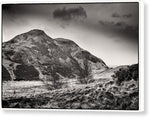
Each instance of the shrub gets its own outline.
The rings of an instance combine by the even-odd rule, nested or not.
[[[33,67],[35,66],[25,65],[17,65],[15,71],[14,69],[14,73],[16,77],[16,81],[25,80],[29,80],[30,81],[35,80],[39,80],[39,72]]]
[[[138,79],[138,64],[134,64],[136,65],[132,65],[126,68],[122,68],[115,72],[114,71],[114,75],[111,76],[115,79],[116,79],[115,82],[116,80],[116,84],[120,85],[123,81],[129,81],[133,79],[133,80],[137,81]]]

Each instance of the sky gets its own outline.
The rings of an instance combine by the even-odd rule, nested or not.
[[[80,4],[21,4],[5,4],[2,6],[3,36],[3,42],[7,41],[13,38],[17,35],[27,32],[33,29],[38,29],[43,30],[48,35],[53,38],[64,38],[72,40],[78,44],[82,48],[88,51],[92,54],[100,58],[108,65],[128,65],[138,63],[138,40],[139,42],[138,34],[139,18],[138,3],[114,3]]]

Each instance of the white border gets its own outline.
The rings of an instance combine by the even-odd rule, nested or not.
[[[92,3],[96,2],[94,3],[98,2],[96,3],[105,2],[105,3],[108,2],[141,2],[141,0],[62,0],[64,1],[60,0],[31,0],[33,1],[29,0],[22,0],[18,2],[18,0],[10,0],[12,1],[8,0],[7,1],[5,0],[1,0],[0,4],[1,3],[4,4],[9,3],[13,3],[11,4],[15,3],[13,4],[24,3]]]
[[[143,2],[139,2],[139,105],[140,105],[139,109],[140,111],[144,111],[144,6]]]
[[[69,0],[52,0],[46,1],[48,0],[39,1],[41,0],[24,0],[20,1],[12,0],[11,1],[1,0],[0,5],[0,16],[2,16],[2,4],[9,4],[30,3],[28,4],[33,3],[89,3],[112,2],[138,2],[139,4],[139,110],[131,111],[133,110],[87,110],[81,109],[83,110],[75,109],[24,109],[14,108],[16,109],[12,108],[1,108],[1,109],[6,110],[32,110],[49,111],[77,111],[75,112],[83,111],[106,112],[143,112],[144,110],[144,5],[142,1],[140,0]],[[1,24],[0,22],[1,31],[2,29],[2,17],[0,20]],[[1,41],[2,39],[2,31],[0,33]],[[1,100],[1,96],[0,99],[0,106],[2,107]],[[2,85],[2,81],[0,81],[0,85]],[[1,49],[1,43],[0,45],[0,49]],[[0,92],[0,96],[2,93],[2,92]],[[0,50],[0,55],[1,55],[1,51]],[[0,86],[0,91],[1,91],[1,87]],[[0,63],[1,65],[1,60]],[[1,72],[1,67],[0,70]]]

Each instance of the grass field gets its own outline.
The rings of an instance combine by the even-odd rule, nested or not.
[[[73,87],[55,90],[47,90],[46,86],[40,81],[20,81],[4,82],[3,85],[3,100],[2,104],[3,108],[37,108],[42,109],[40,108],[53,109],[99,109],[112,110],[110,109],[117,110],[138,110],[138,99],[139,101],[138,94],[138,82],[133,80],[127,81],[129,82],[125,82],[120,86],[116,85],[114,81],[108,81],[100,80],[99,82],[83,85],[77,85],[77,87]]]
[[[6,81],[4,82],[3,83],[3,99],[15,98],[22,97],[30,97],[32,95],[41,94],[49,91],[47,89],[46,87],[42,81]]]

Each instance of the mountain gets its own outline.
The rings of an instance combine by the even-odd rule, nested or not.
[[[87,51],[79,47],[76,43],[71,40],[67,39],[59,38],[54,39],[48,36],[44,31],[36,29],[35,29],[28,32],[18,35],[9,41],[2,44],[2,60],[3,80],[36,80],[45,80],[49,79],[50,81],[57,77],[55,76],[59,76],[59,78],[66,79],[66,78],[71,79],[75,78],[76,79],[80,77],[81,79],[86,77],[87,73],[87,69],[90,69],[92,73],[95,70],[99,70],[100,72],[108,69],[108,66],[99,58],[98,58]]]

